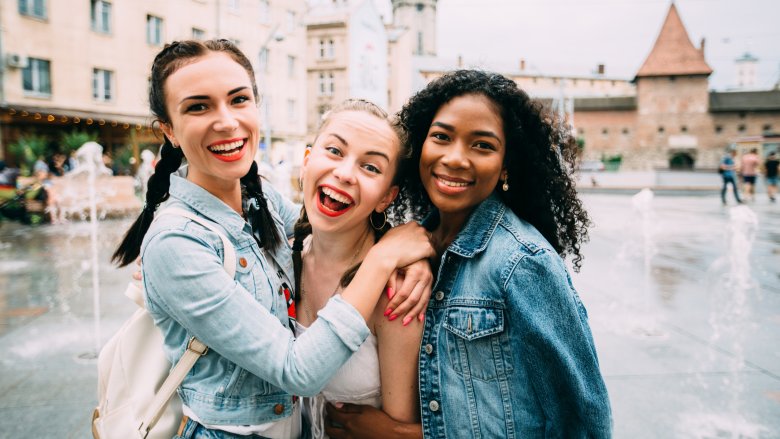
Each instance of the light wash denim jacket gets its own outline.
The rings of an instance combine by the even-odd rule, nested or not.
[[[223,245],[218,235],[192,220],[177,215],[164,215],[154,222],[145,236],[141,252],[147,308],[164,335],[166,355],[173,364],[181,357],[191,336],[196,336],[210,348],[207,354],[198,360],[178,390],[183,402],[196,413],[201,422],[209,424],[255,425],[277,420],[292,415],[292,394],[304,396],[317,394],[346,360],[358,349],[369,333],[366,323],[354,307],[336,296],[318,313],[319,318],[297,341],[290,330],[282,284],[293,285],[291,253],[287,240],[274,252],[262,250],[254,239],[250,227],[239,214],[202,188],[182,178],[171,175],[170,201],[161,207],[174,206],[189,210],[217,224],[235,247],[237,263],[235,279],[231,279],[223,268]],[[298,210],[266,184],[264,190],[281,236],[290,236]]]
[[[494,194],[475,209],[464,228],[444,253],[427,313],[419,361],[419,376],[423,431],[426,438],[604,438],[611,436],[611,416],[607,391],[601,375],[586,312],[574,288],[561,258],[534,227],[520,219]],[[425,222],[428,229],[435,227],[439,216],[434,212]]]

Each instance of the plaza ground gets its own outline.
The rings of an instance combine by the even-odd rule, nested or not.
[[[586,247],[582,272],[573,274],[574,283],[587,307],[613,409],[615,438],[780,438],[780,206],[761,197],[744,211],[721,206],[718,196],[657,196],[645,205],[629,195],[587,194],[583,197],[595,224]],[[0,438],[90,438],[90,415],[96,401],[96,363],[89,357],[121,324],[135,307],[121,294],[134,268],[115,269],[107,261],[128,221],[111,220],[99,223],[100,324],[94,322],[88,222],[33,228],[6,222],[0,225],[0,373]],[[758,227],[751,226],[754,212]]]

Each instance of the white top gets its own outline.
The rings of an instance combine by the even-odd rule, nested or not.
[[[291,439],[301,437],[302,424],[301,421],[301,405],[295,402],[292,414],[288,417],[278,421],[255,425],[211,425],[202,423],[192,410],[184,404],[181,411],[192,420],[199,423],[205,427],[212,430],[221,430],[230,433],[247,436],[252,435],[258,435],[272,439]]]
[[[324,431],[325,408],[325,402],[337,402],[370,405],[381,409],[381,389],[379,363],[377,348],[377,340],[375,334],[369,334],[366,340],[342,367],[334,375],[320,394],[310,398],[303,398],[303,414],[309,421],[313,439],[321,439],[328,438]],[[296,336],[300,335],[308,329],[295,320],[293,329]]]

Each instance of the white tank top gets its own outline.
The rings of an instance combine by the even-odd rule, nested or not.
[[[328,438],[324,430],[325,402],[337,402],[370,405],[381,409],[381,395],[379,366],[376,336],[370,333],[366,340],[342,367],[333,376],[321,393],[311,398],[303,398],[303,414],[309,422],[313,439],[321,439]],[[298,337],[305,332],[307,328],[295,321],[294,326],[294,332]]]

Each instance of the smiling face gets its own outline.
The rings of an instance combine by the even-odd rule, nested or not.
[[[332,115],[320,130],[309,155],[305,158],[301,172],[305,208],[313,230],[334,231],[357,226],[365,227],[372,211],[382,212],[389,205],[398,193],[398,187],[392,185],[400,155],[400,141],[386,120],[362,111],[342,111]]]
[[[500,178],[504,178],[506,171],[503,165],[506,148],[506,142],[501,115],[496,105],[484,95],[469,94],[456,97],[441,106],[434,117],[423,145],[419,167],[421,180],[430,200],[443,215],[467,215],[493,192]]]
[[[227,54],[220,52],[210,52],[185,64],[169,76],[164,84],[165,102],[170,121],[161,125],[162,130],[174,145],[181,147],[188,163],[188,179],[213,193],[214,189],[234,186],[249,170],[257,150],[258,138],[258,112],[248,72]]]

